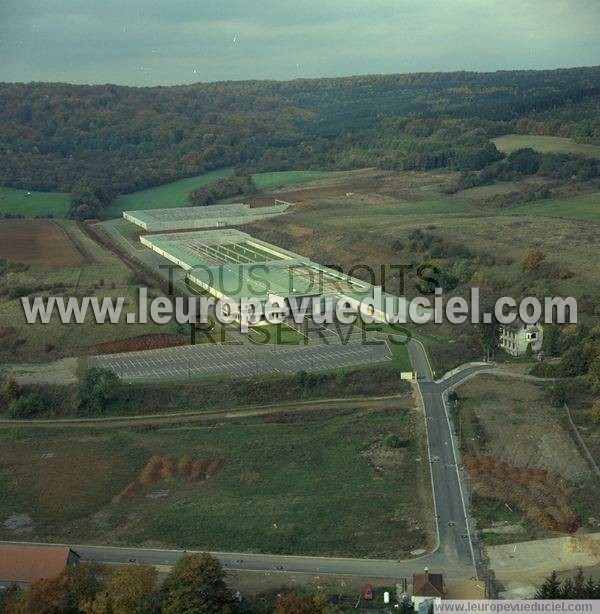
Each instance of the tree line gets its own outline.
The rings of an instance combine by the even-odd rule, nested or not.
[[[80,219],[100,217],[114,197],[226,166],[239,166],[245,170],[348,169],[369,166],[405,170],[450,168],[468,172],[486,169],[503,158],[488,139],[511,132],[560,135],[600,144],[600,92],[589,84],[598,83],[600,67],[553,71],[506,71],[495,73],[442,73],[296,80],[291,82],[259,81],[215,83],[167,87],[137,88],[109,85],[82,86],[57,83],[0,84],[0,185],[33,190],[64,191],[71,193],[71,216]],[[213,192],[202,188],[190,198],[204,204],[223,193],[250,187],[241,176],[215,187]],[[556,164],[565,167],[565,160],[556,160]]]
[[[218,614],[266,613],[281,614],[341,614],[342,610],[331,604],[323,594],[312,595],[286,591],[269,599],[247,599],[227,586],[225,573],[218,559],[207,553],[200,553],[181,556],[161,583],[157,569],[153,566],[133,563],[115,568],[92,562],[87,562],[66,568],[58,577],[37,580],[24,589],[13,585],[0,592],[0,614]]]

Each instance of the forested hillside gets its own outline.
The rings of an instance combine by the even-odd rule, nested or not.
[[[84,86],[55,83],[0,84],[0,185],[34,190],[71,192],[73,217],[98,217],[115,196],[226,166],[237,165],[242,171],[263,170],[354,168],[367,165],[405,169],[446,167],[475,172],[503,157],[488,139],[511,132],[566,136],[585,142],[600,144],[600,67],[547,71],[506,71],[494,73],[433,73],[274,82],[269,81],[227,82],[168,87],[134,88],[110,85]]]

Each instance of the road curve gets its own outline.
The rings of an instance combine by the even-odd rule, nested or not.
[[[466,367],[442,382],[435,382],[425,349],[419,341],[409,340],[408,349],[412,364],[419,377],[417,383],[423,402],[427,431],[430,463],[438,532],[438,545],[434,552],[417,558],[403,561],[372,559],[213,552],[226,569],[239,571],[297,573],[367,576],[383,578],[397,578],[408,576],[426,566],[449,577],[477,577],[476,565],[477,559],[471,540],[457,445],[448,415],[444,396],[447,391],[487,367],[480,365]],[[178,550],[69,544],[83,559],[116,565],[136,562],[154,565],[173,565],[185,551]],[[34,542],[0,542],[15,543],[34,545]]]

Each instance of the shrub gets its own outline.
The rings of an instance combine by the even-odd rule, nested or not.
[[[557,376],[557,366],[546,362],[541,362],[534,364],[529,373],[537,377],[546,378],[553,378]]]
[[[0,404],[6,407],[10,406],[13,402],[17,400],[21,394],[21,388],[14,378],[10,375],[4,382],[0,391]]]
[[[45,409],[45,404],[41,396],[37,393],[33,393],[21,396],[10,405],[8,412],[8,417],[14,419],[27,419],[42,413]]]
[[[554,407],[562,407],[566,401],[566,392],[563,384],[557,383],[550,388],[549,391],[551,405]]]
[[[98,368],[91,368],[86,370],[81,382],[79,390],[80,404],[80,409],[87,411],[100,412],[104,411],[110,402],[119,396],[121,389],[121,385],[119,379],[112,371]]]
[[[385,439],[384,443],[385,447],[389,448],[394,449],[402,447],[403,443],[401,439],[397,434],[391,433]]]
[[[524,259],[522,263],[522,271],[527,274],[538,270],[546,258],[545,254],[538,249],[534,249],[529,252]]]

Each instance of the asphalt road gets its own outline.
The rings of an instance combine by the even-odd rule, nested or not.
[[[425,410],[431,471],[439,539],[437,548],[432,553],[407,561],[296,556],[267,554],[229,553],[214,552],[225,568],[240,571],[305,573],[366,576],[385,578],[407,577],[426,566],[433,571],[444,573],[448,577],[472,578],[477,576],[476,568],[477,552],[472,543],[467,518],[465,486],[460,461],[455,455],[456,443],[446,411],[444,395],[447,391],[486,367],[480,366],[468,367],[440,382],[435,382],[423,347],[416,340],[410,340],[408,347],[414,370],[419,374],[418,384]],[[155,565],[171,565],[183,554],[184,550],[168,550],[141,548],[127,548],[84,545],[69,545],[85,560],[93,560],[110,564],[145,563]]]

